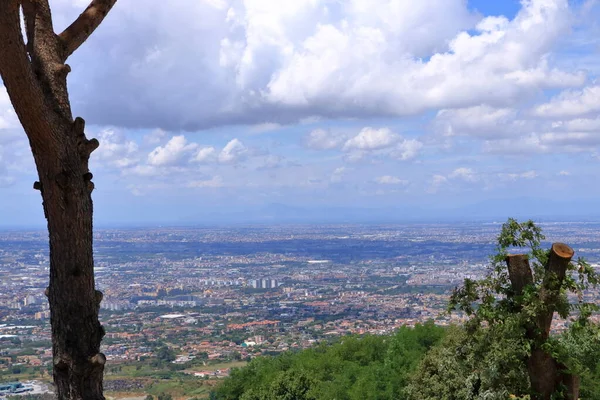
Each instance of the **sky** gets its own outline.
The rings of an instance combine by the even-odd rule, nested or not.
[[[68,61],[72,69],[68,82],[73,112],[87,121],[87,136],[99,138],[100,148],[92,154],[91,165],[96,188],[93,193],[96,226],[207,224],[241,222],[378,222],[518,217],[595,219],[600,216],[600,186],[595,178],[600,168],[600,3],[595,0],[419,0],[171,0],[167,3],[161,0],[119,0],[102,25]],[[0,84],[0,226],[44,226],[40,194],[31,187],[36,178],[32,155],[4,88]],[[57,32],[63,29],[87,6],[87,0],[50,0]]]

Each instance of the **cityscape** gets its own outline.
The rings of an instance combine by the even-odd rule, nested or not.
[[[405,325],[411,326],[430,320],[442,326],[463,322],[464,316],[446,311],[449,293],[466,278],[481,278],[487,273],[500,223],[455,223],[457,224],[278,226],[260,226],[97,230],[95,235],[96,285],[104,294],[101,304],[100,319],[106,331],[102,350],[108,360],[105,385],[108,393],[145,391],[148,383],[140,365],[161,366],[155,360],[167,362],[170,369],[206,385],[228,375],[231,366],[240,366],[258,355],[275,355],[285,351],[305,348],[348,334],[388,334]],[[52,354],[48,304],[44,294],[48,281],[48,252],[45,232],[4,231],[0,235],[0,377],[28,376],[42,394],[49,389]],[[595,268],[600,264],[600,223],[568,223],[541,223],[547,238],[546,246],[555,241],[566,242]],[[553,329],[561,331],[569,322],[555,318]],[[139,373],[124,377],[122,371],[135,365]],[[586,300],[592,301],[600,296],[597,291],[589,291]]]

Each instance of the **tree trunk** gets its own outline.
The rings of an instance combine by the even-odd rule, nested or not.
[[[81,158],[72,124],[62,124],[53,128],[68,131],[63,137],[70,139],[71,143],[61,147],[63,151],[56,155],[48,151],[34,151],[40,182],[38,186],[42,193],[44,212],[48,221],[50,253],[50,285],[47,291],[50,306],[52,331],[54,379],[59,399],[104,399],[102,392],[102,380],[105,358],[99,351],[104,331],[98,320],[99,305],[102,298],[101,292],[95,290],[92,241],[92,224],[91,175],[87,169],[87,159]]]
[[[551,325],[557,302],[570,260],[574,254],[573,250],[567,245],[562,243],[554,243],[551,248],[548,263],[545,267],[546,271],[539,293],[539,300],[543,307],[536,316],[532,325],[527,327],[527,338],[532,341],[532,351],[527,360],[527,368],[534,400],[550,400],[553,393],[559,390],[561,385],[566,388],[565,399],[577,399],[579,391],[579,378],[570,374],[564,365],[558,363],[551,355],[540,348],[549,338]],[[527,255],[518,254],[507,256],[506,260],[512,288],[515,296],[520,296],[526,286],[533,283],[533,277]],[[515,312],[521,312],[519,307]]]
[[[84,400],[103,400],[102,379],[106,358],[99,350],[104,330],[97,319],[102,293],[95,290],[92,239],[92,175],[88,169],[89,156],[99,145],[97,139],[87,140],[84,131],[84,121],[80,118],[73,119],[67,89],[67,74],[71,71],[65,61],[89,36],[98,26],[117,0],[92,0],[83,13],[60,36],[54,32],[50,8],[48,0],[0,0],[0,74],[16,113],[28,137],[40,180],[33,187],[41,191],[45,216],[48,224],[50,256],[49,286],[46,291],[50,303],[53,350],[53,375],[59,399]],[[21,27],[21,14],[25,23],[26,44]]]

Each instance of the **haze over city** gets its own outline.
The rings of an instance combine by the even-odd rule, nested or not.
[[[598,1],[535,0],[529,1],[446,0],[419,2],[301,0],[292,2],[203,0],[184,7],[179,0],[166,9],[163,1],[149,0],[141,7],[135,2],[120,2],[114,12],[70,61],[74,71],[68,76],[74,114],[86,116],[88,136],[99,138],[101,144],[90,160],[94,178],[95,221],[98,226],[251,222],[379,222],[390,218],[400,221],[504,218],[510,215],[556,219],[595,219],[599,188],[593,183],[598,166],[600,94],[598,52]],[[2,226],[44,226],[40,195],[30,188],[36,176],[28,144],[3,87],[0,87],[0,219]],[[81,11],[80,1],[54,0],[53,13],[59,31]]]

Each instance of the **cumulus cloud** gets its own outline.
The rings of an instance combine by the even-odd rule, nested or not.
[[[475,171],[469,168],[462,167],[456,169],[451,173],[448,176],[449,178],[454,179],[460,179],[467,182],[475,182],[479,180],[479,177]]]
[[[444,109],[439,111],[436,116],[434,122],[435,127],[438,132],[445,136],[458,136],[465,135],[481,137],[496,137],[500,135],[507,135],[514,134],[516,126],[519,122],[515,121],[517,114],[516,110],[509,108],[495,108],[488,105],[476,105],[478,106],[456,109]]]
[[[366,127],[361,130],[358,135],[346,141],[343,147],[343,151],[360,150],[377,150],[387,148],[393,145],[399,140],[399,136],[391,132],[391,130],[387,128],[375,129],[370,127]]]
[[[5,88],[0,83],[0,144],[7,144],[21,141],[25,141],[25,136],[21,129],[17,116],[13,109],[9,98]]]
[[[187,157],[199,146],[195,143],[188,143],[186,139],[182,134],[171,138],[165,146],[156,147],[148,156],[148,162],[150,165],[157,166],[173,165],[179,163],[185,159],[187,162]]]
[[[314,130],[309,133],[305,139],[305,143],[306,147],[316,150],[329,150],[337,148],[341,146],[344,141],[344,136],[330,132],[320,128]]]
[[[12,108],[11,103],[5,88],[0,85],[0,131],[5,130],[11,128],[16,128],[20,126],[17,117]]]
[[[563,92],[549,102],[538,106],[534,109],[534,114],[538,116],[556,118],[573,117],[577,117],[600,112],[600,86],[596,85],[587,87],[581,90],[570,90]]]
[[[394,158],[404,161],[414,159],[419,153],[423,146],[423,143],[415,139],[404,139],[398,143],[390,154]]]
[[[600,136],[591,131],[571,131],[557,130],[552,132],[533,133],[509,139],[488,140],[484,142],[483,147],[484,152],[494,154],[524,155],[533,154],[593,152],[600,144]]]
[[[531,171],[527,171],[519,173],[501,173],[497,175],[500,179],[510,181],[515,181],[521,179],[530,180],[534,179],[538,177],[538,173],[534,170],[529,170]]]
[[[498,155],[531,155],[551,159],[545,154],[598,151],[600,144],[600,93],[594,76],[600,71],[592,54],[557,53],[574,19],[567,0],[527,0],[513,19],[472,14],[465,0],[430,0],[423,2],[400,0],[301,0],[290,2],[263,0],[173,0],[166,9],[160,0],[145,0],[143,9],[133,2],[119,2],[107,20],[71,60],[70,86],[74,112],[87,118],[89,126],[117,126],[106,130],[98,129],[101,148],[91,156],[95,165],[122,170],[133,180],[130,189],[139,193],[171,187],[236,187],[245,178],[255,186],[304,182],[305,187],[343,189],[362,185],[378,191],[400,190],[409,182],[423,182],[423,176],[430,176],[431,191],[454,188],[463,191],[537,178],[537,171],[487,170]],[[0,146],[14,134],[24,139],[4,89],[0,85]],[[58,31],[76,17],[86,4],[69,0],[52,0]],[[426,152],[417,169],[408,164],[399,176],[387,175],[390,165],[417,158]],[[448,160],[438,141],[461,144],[461,149]],[[279,146],[285,155],[299,160],[303,168],[292,169],[285,157],[270,152]],[[298,143],[311,150],[332,151],[317,161],[315,153],[298,150]],[[350,173],[347,165],[336,169],[338,162],[365,160]],[[13,165],[13,155],[7,153],[2,165]],[[102,67],[96,67],[98,54],[105,54]],[[238,178],[241,163],[249,177]],[[578,63],[582,56],[596,64]],[[477,169],[464,167],[473,163],[477,156]],[[244,128],[228,128],[235,124],[249,124]],[[589,79],[576,68],[586,68]],[[298,130],[309,132],[298,140]],[[151,128],[140,132],[127,128]],[[292,128],[293,121],[304,126]],[[217,143],[220,138],[234,139]],[[552,98],[547,93],[561,93]]]
[[[111,168],[125,168],[130,167],[138,163],[140,159],[139,148],[136,142],[128,139],[122,131],[113,129],[104,129],[98,134],[98,138],[100,145],[98,149],[92,154],[91,161],[93,164]]]
[[[401,135],[394,133],[388,128],[381,128],[377,129],[370,127],[365,127],[356,135],[346,140],[341,149],[346,153],[345,158],[347,161],[354,162],[360,161],[369,155],[383,156],[393,158],[404,161],[410,160],[416,157],[423,146],[423,143],[416,139],[405,139]]]
[[[217,152],[215,148],[211,146],[207,146],[209,147],[203,147],[199,148],[197,152],[193,158],[192,159],[193,162],[204,163],[208,163],[216,161],[217,157]]]
[[[406,180],[401,179],[397,177],[388,175],[378,177],[374,180],[379,184],[384,185],[407,185],[409,182]]]
[[[339,117],[410,115],[429,109],[470,107],[480,104],[502,106],[538,93],[540,89],[573,87],[583,84],[584,75],[558,69],[548,56],[559,38],[567,31],[572,20],[567,0],[533,0],[526,2],[514,20],[491,16],[483,18],[470,12],[464,0],[432,0],[425,2],[397,0],[351,0],[341,3],[328,0],[300,0],[282,3],[265,0],[215,0],[207,1],[173,0],[166,9],[160,0],[146,0],[142,9],[132,2],[119,3],[91,39],[75,56],[70,77],[72,99],[77,109],[93,123],[130,127],[159,127],[169,130],[195,130],[202,127],[240,123],[277,123],[297,121],[310,116]],[[81,12],[81,6],[69,0],[56,0],[53,5],[57,28],[63,27]],[[100,69],[96,67],[97,54],[107,54]]]
[[[436,193],[443,188],[454,190],[464,190],[468,188],[480,187],[486,190],[505,186],[513,182],[521,180],[533,180],[539,176],[538,171],[532,170],[517,172],[502,172],[488,171],[480,172],[470,168],[464,167],[460,167],[445,175],[437,174],[432,177],[428,191],[431,193]]]
[[[472,184],[481,180],[482,177],[477,172],[470,168],[460,167],[455,169],[450,173],[446,175],[436,174],[432,176],[431,182],[428,191],[430,193],[436,193],[444,186],[448,186],[454,182],[461,182],[464,184]]]
[[[593,119],[576,119],[570,120],[554,126],[557,128],[563,128],[570,131],[591,132],[596,132],[600,131],[600,117]]]
[[[380,27],[348,24],[338,26],[331,24],[319,26],[314,34],[298,46],[286,65],[277,73],[268,85],[268,99],[299,108],[309,108],[313,103],[343,105],[346,109],[378,114],[406,115],[434,107],[453,107],[476,103],[503,104],[545,87],[566,87],[583,84],[583,74],[572,74],[554,69],[548,65],[545,55],[568,26],[570,20],[567,0],[535,0],[526,3],[513,21],[496,17],[483,18],[475,27],[476,33],[461,32],[451,39],[447,51],[431,54],[428,61],[409,57],[400,50],[396,58],[389,56],[390,36],[384,25]],[[451,5],[440,4],[440,10],[447,10]],[[378,13],[364,8],[365,13]],[[410,33],[404,31],[405,37],[410,37]],[[421,18],[429,16],[425,11]]]
[[[231,164],[235,163],[243,159],[248,153],[248,149],[244,146],[242,142],[235,138],[228,142],[219,154],[218,156],[218,160],[220,163]]]

